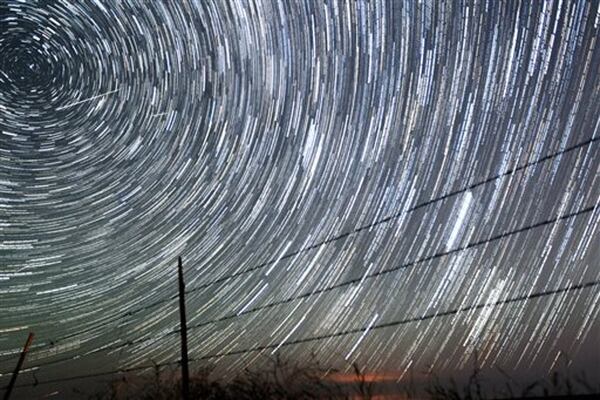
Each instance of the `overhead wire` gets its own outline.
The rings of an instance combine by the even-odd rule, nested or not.
[[[192,363],[211,359],[262,351],[266,350],[318,341],[338,337],[346,336],[359,333],[370,332],[380,329],[392,327],[449,316],[469,311],[499,306],[572,292],[593,288],[600,285],[600,279],[571,285],[565,287],[542,291],[500,300],[460,307],[440,312],[436,312],[394,321],[385,322],[364,327],[334,332],[327,334],[307,337],[289,341],[285,341],[275,344],[262,345],[239,350],[233,350],[189,359]],[[171,361],[171,362],[113,370],[102,372],[77,375],[28,383],[18,384],[14,387],[33,387],[39,385],[58,383],[89,378],[140,371],[172,365],[177,365],[181,361]],[[5,390],[7,386],[0,389]]]

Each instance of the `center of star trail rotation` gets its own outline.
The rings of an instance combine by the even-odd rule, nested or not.
[[[0,386],[5,386],[29,330],[36,336],[19,383],[25,387],[37,380],[74,384],[78,376],[141,370],[152,363],[175,365],[179,354],[176,259],[182,255],[186,279],[190,358],[212,362],[224,377],[273,356],[306,361],[312,352],[325,364],[347,369],[355,362],[374,372],[419,370],[445,374],[470,369],[475,354],[481,367],[545,376],[569,357],[571,368],[589,369],[597,355],[600,303],[600,117],[600,2],[260,1],[0,1]]]

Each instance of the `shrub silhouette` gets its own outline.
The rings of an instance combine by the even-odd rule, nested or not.
[[[264,400],[268,399],[283,400],[372,400],[376,398],[373,382],[368,380],[365,373],[357,364],[353,364],[353,372],[351,384],[343,385],[331,379],[327,379],[328,375],[339,371],[322,367],[318,362],[314,361],[301,365],[277,358],[269,359],[266,367],[259,369],[245,369],[233,379],[223,380],[212,377],[212,367],[204,367],[192,371],[190,379],[190,398],[208,400]],[[505,371],[497,368],[506,381],[501,388],[487,386],[480,369],[475,362],[473,371],[464,385],[459,385],[453,378],[443,382],[438,376],[433,375],[431,382],[423,389],[424,395],[414,388],[412,378],[407,386],[396,386],[395,395],[403,394],[402,399],[441,399],[468,400],[534,398],[558,396],[571,396],[575,398],[579,395],[600,393],[600,386],[592,384],[583,372],[573,378],[567,373],[554,373],[547,379],[541,379],[525,385],[521,385]],[[106,391],[88,398],[91,400],[181,400],[180,379],[180,372],[177,368],[161,369],[156,364],[153,373],[140,376],[124,376],[109,383]]]

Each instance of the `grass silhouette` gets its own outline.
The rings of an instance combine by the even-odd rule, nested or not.
[[[568,373],[553,372],[549,377],[522,385],[502,369],[496,368],[506,381],[499,387],[492,387],[492,383],[486,380],[477,364],[469,377],[462,385],[453,379],[443,380],[435,375],[421,390],[416,389],[411,377],[409,383],[397,384],[383,394],[378,392],[377,386],[357,364],[352,364],[352,374],[342,375],[348,379],[343,383],[327,377],[340,372],[329,368],[325,368],[315,361],[300,365],[280,358],[269,359],[266,366],[256,370],[245,369],[232,379],[226,380],[212,377],[212,367],[203,367],[192,371],[190,379],[190,398],[208,400],[263,400],[267,399],[288,400],[365,400],[388,399],[436,399],[473,400],[496,399],[547,399],[592,398],[600,392],[600,385],[592,384],[584,372],[573,377]],[[167,369],[156,366],[152,374],[138,375],[126,375],[109,383],[105,391],[87,397],[91,400],[181,400],[180,371],[176,368]]]

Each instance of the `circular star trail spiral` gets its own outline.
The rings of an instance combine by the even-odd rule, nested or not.
[[[178,359],[177,256],[182,256],[185,271],[191,358],[210,360],[226,374],[275,354],[300,360],[312,352],[326,365],[350,366],[355,360],[370,370],[403,372],[412,367],[445,373],[470,368],[475,353],[482,367],[549,372],[569,356],[575,367],[585,368],[597,356],[600,304],[600,179],[600,2],[578,2],[255,1],[2,1],[0,5],[0,356],[4,384],[29,330],[37,334],[27,363],[39,379],[173,361]],[[33,382],[32,374],[22,374],[20,382]]]

